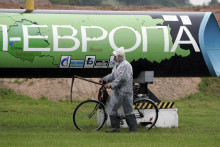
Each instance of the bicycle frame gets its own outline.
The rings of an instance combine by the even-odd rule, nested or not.
[[[106,116],[108,115],[107,114],[105,110],[105,105],[100,101],[95,99],[91,99],[93,100],[98,102],[99,103],[95,106],[94,110],[87,116],[90,118],[95,114],[95,111],[96,113],[99,107],[101,106],[99,105],[103,105],[104,107],[104,112]],[[106,118],[105,116],[105,120],[107,120],[107,116]]]

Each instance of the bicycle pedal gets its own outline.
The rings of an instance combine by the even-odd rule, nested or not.
[[[122,115],[121,114],[120,119],[125,119],[125,117],[126,116]]]
[[[152,122],[140,122],[141,126],[146,126],[152,124]]]

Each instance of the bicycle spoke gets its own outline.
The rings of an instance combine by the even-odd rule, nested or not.
[[[75,125],[77,128],[77,129],[85,131],[94,131],[100,129],[103,125],[105,121],[106,117],[105,110],[104,111],[104,106],[99,103],[98,101],[94,100],[90,100],[83,102],[79,105],[77,107],[74,112],[73,116],[73,120]]]
[[[141,99],[136,101],[135,100],[134,105],[135,115],[137,119],[138,124],[141,124],[139,125],[143,126],[148,130],[152,128],[155,124],[157,120],[158,116],[158,109],[156,105],[155,105],[153,101],[146,99]]]
[[[88,117],[91,118],[92,118],[92,117],[97,111],[99,107],[99,104],[97,104],[91,114],[90,113]]]

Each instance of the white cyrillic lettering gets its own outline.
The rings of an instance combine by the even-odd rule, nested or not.
[[[108,33],[107,32],[104,28],[97,26],[88,26],[90,27],[86,26],[81,26],[82,40],[82,52],[87,52],[87,42],[90,41],[97,41],[104,40],[107,36]],[[97,37],[92,37],[94,38],[87,37],[86,30],[87,29],[100,29],[102,32],[102,36],[95,38]]]
[[[111,47],[115,50],[119,48],[119,47],[116,46],[114,39],[114,35],[117,30],[122,29],[128,29],[132,30],[135,34],[136,38],[136,42],[134,46],[128,49],[125,49],[125,52],[130,52],[136,49],[137,49],[141,42],[141,36],[139,32],[134,29],[130,27],[124,26],[120,26],[122,27],[117,27],[110,32],[109,36],[109,40]]]
[[[75,37],[77,33],[77,30],[73,27],[70,25],[52,25],[53,33],[53,50],[56,51],[75,51],[80,45],[80,41]],[[73,47],[69,48],[59,48],[59,43],[58,45],[59,39],[69,39],[74,41],[75,43],[75,45]],[[71,36],[59,36],[58,33],[58,28],[67,28],[71,29],[73,33],[72,34]]]
[[[49,27],[46,25],[21,25],[23,26],[23,30],[24,46],[24,51],[50,51],[50,48],[29,48],[29,39],[48,39],[48,36],[34,35],[36,36],[30,36],[28,32],[28,28],[36,28],[45,27]]]
[[[178,45],[181,44],[192,44],[194,48],[195,52],[200,52],[200,50],[195,40],[186,26],[180,26],[180,28],[177,36],[173,46],[171,50],[171,52],[175,52]],[[180,41],[180,40],[183,34],[183,30],[185,31],[189,39],[188,41],[184,41],[186,40]]]
[[[164,52],[169,52],[169,39],[168,30],[167,26],[157,26],[153,27],[142,27],[142,31],[143,43],[143,52],[147,52],[148,47],[147,46],[148,43],[147,38],[148,40],[147,35],[147,29],[163,29],[164,35]]]
[[[7,29],[7,25],[0,25],[1,28],[2,26],[3,38],[3,51],[8,51],[8,36]]]

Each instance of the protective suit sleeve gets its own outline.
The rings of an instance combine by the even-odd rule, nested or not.
[[[116,67],[114,67],[111,73],[101,79],[105,82],[103,83],[109,83],[113,81],[114,77],[114,68]]]
[[[118,74],[117,78],[115,78],[115,80],[111,83],[111,87],[113,90],[119,87],[120,87],[130,79],[131,74],[132,70],[131,72],[132,69],[130,69],[130,66],[129,66],[125,64],[126,65],[121,66],[120,68],[121,68]]]

